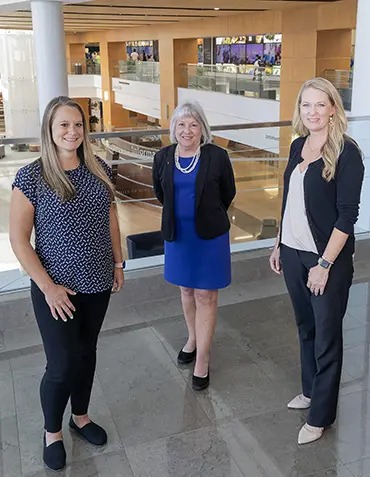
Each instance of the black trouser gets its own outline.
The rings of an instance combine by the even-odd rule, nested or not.
[[[353,256],[345,249],[341,252],[330,271],[328,280],[323,296],[314,296],[307,287],[307,282],[309,269],[317,265],[318,254],[296,250],[281,244],[281,260],[284,277],[293,306],[298,328],[300,344],[302,389],[304,396],[311,398],[311,405],[307,421],[311,426],[324,427],[331,425],[335,421],[343,356],[342,321],[346,311],[349,292],[353,276]]]
[[[76,415],[87,415],[96,364],[96,349],[98,337],[109,302],[111,291],[109,290],[98,293],[69,295],[71,301],[75,307],[74,318],[64,322],[60,317],[57,321],[52,317],[50,309],[41,290],[31,280],[31,294],[35,315],[41,334],[47,360],[46,371],[41,381],[40,390],[41,403],[45,421],[45,429],[49,432],[59,432],[62,427],[63,415],[69,398],[71,398],[72,413]]]

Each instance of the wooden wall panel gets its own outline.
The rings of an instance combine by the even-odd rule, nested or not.
[[[318,31],[317,38],[317,56],[316,73],[318,76],[322,76],[325,69],[338,69],[349,70],[350,66],[352,29],[337,29],[335,30],[328,30]]]
[[[176,86],[178,79],[175,60],[174,41],[209,36],[233,36],[249,33],[258,33],[279,32],[283,33],[281,89],[280,100],[281,108],[280,119],[291,119],[296,95],[303,81],[315,76],[317,72],[322,70],[324,57],[317,56],[318,32],[324,30],[352,30],[356,25],[357,0],[343,0],[325,5],[314,4],[307,7],[288,8],[281,10],[247,13],[198,21],[180,22],[175,24],[159,25],[103,31],[90,32],[82,34],[67,35],[67,42],[72,43],[102,42],[109,43],[148,39],[159,40],[161,79],[161,125],[166,128],[169,124],[169,119],[176,104]],[[346,61],[346,56],[342,52],[338,61],[332,56],[327,57],[327,65],[336,64],[342,66]]]

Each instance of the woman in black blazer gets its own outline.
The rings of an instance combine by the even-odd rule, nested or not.
[[[345,134],[347,121],[339,93],[330,82],[322,78],[315,78],[304,83],[298,95],[293,120],[293,129],[299,136],[291,145],[289,159],[284,175],[284,188],[280,234],[270,258],[270,264],[273,271],[280,274],[282,269],[295,314],[300,343],[302,392],[288,403],[289,409],[309,409],[307,419],[298,436],[298,444],[310,443],[320,438],[324,430],[335,422],[343,355],[342,321],[345,314],[353,275],[354,225],[357,221],[364,170],[362,154],[355,142]]]
[[[229,236],[230,222],[228,218],[227,211],[235,195],[235,184],[233,171],[227,151],[211,143],[212,137],[203,109],[196,103],[187,103],[177,107],[171,119],[170,134],[172,145],[164,148],[155,155],[153,167],[153,183],[156,196],[163,206],[162,219],[162,234],[165,241],[165,260],[164,275],[166,280],[180,287],[182,304],[188,331],[188,340],[178,355],[178,364],[189,364],[196,358],[193,376],[193,389],[198,390],[205,389],[209,384],[209,356],[216,322],[218,289],[228,286],[231,281],[231,266]]]

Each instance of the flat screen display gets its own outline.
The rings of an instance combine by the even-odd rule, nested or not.
[[[249,43],[251,44],[247,44],[247,55],[246,60],[247,64],[253,64],[256,60],[256,56],[259,55],[262,59],[263,53],[263,49],[264,45],[262,44],[253,44]]]
[[[245,64],[246,62],[246,45],[244,44],[233,44],[231,45],[230,58],[230,62],[233,64]]]
[[[281,44],[272,43],[264,44],[263,59],[266,65],[279,65],[281,62]]]
[[[230,63],[230,45],[226,44],[221,44],[223,45],[217,45],[216,48],[216,63]]]

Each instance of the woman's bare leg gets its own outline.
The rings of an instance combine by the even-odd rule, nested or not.
[[[188,331],[188,338],[187,342],[183,348],[183,351],[188,352],[193,352],[196,346],[196,337],[195,322],[196,308],[194,294],[194,289],[184,287],[180,287],[181,293],[181,300],[185,319]]]
[[[203,377],[207,375],[208,371],[210,355],[210,351],[215,329],[217,313],[218,294],[218,290],[204,290],[196,289],[194,292],[196,312],[195,317],[195,329],[197,353],[194,371],[195,376]]]

